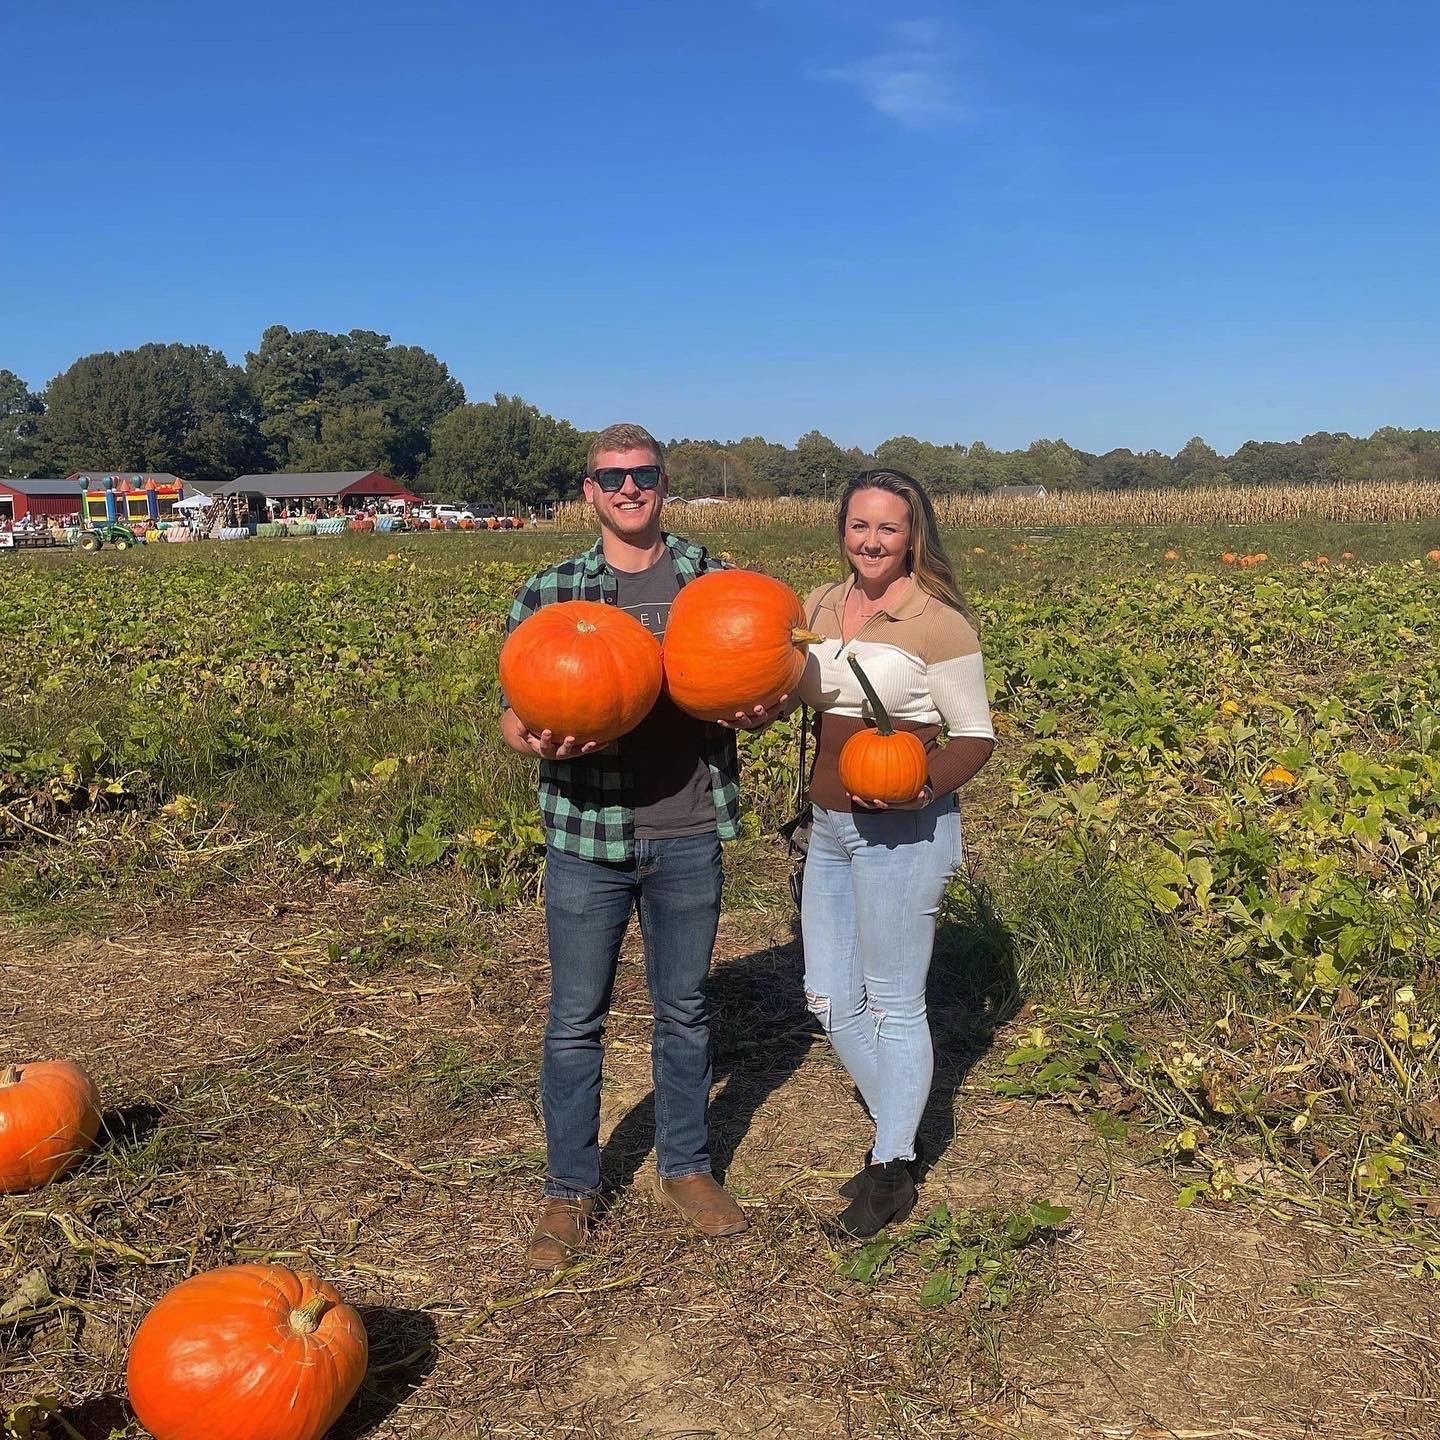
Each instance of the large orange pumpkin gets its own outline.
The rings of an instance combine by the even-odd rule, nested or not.
[[[137,1417],[156,1440],[319,1440],[334,1424],[362,1382],[368,1358],[368,1340],[359,1314],[342,1302],[336,1290],[313,1275],[270,1265],[247,1264],[226,1267],[194,1276],[171,1289],[145,1316],[132,1343],[127,1364],[127,1389]]]
[[[876,721],[876,728],[857,732],[847,740],[838,757],[839,778],[847,793],[865,801],[904,804],[917,798],[928,779],[928,760],[924,745],[912,732],[896,732],[885,708],[856,658],[852,655],[847,658],[863,689]]]
[[[680,708],[702,720],[732,719],[737,711],[749,712],[756,706],[770,707],[794,688],[805,668],[806,646],[824,638],[805,629],[804,609],[797,594],[781,580],[747,570],[711,571],[684,585],[671,605],[664,638],[664,669],[669,695]]]
[[[41,1187],[72,1169],[93,1145],[100,1126],[100,1096],[92,1080],[77,1064],[64,1060],[5,1066],[0,1072],[0,1193],[14,1193]]]
[[[605,743],[631,731],[653,707],[664,681],[659,641],[639,622],[619,608],[597,602],[576,600],[544,606],[520,624],[507,639],[499,656],[499,680],[514,713],[536,735],[548,729],[557,737]]]

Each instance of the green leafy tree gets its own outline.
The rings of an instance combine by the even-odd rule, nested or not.
[[[1025,453],[1021,466],[1027,482],[1043,485],[1050,491],[1060,491],[1077,483],[1091,457],[1075,450],[1063,440],[1040,439],[1032,442]]]
[[[1181,485],[1204,485],[1213,484],[1223,468],[1222,462],[1216,451],[1199,436],[1191,438],[1175,456],[1172,466],[1176,482]]]
[[[947,489],[951,474],[946,448],[904,434],[887,440],[876,447],[875,460],[879,466],[898,470],[910,475],[930,490]]]
[[[262,455],[254,403],[242,370],[230,364],[221,353],[202,345],[148,344],[129,351],[101,353],[83,357],[47,385],[38,438],[47,463],[60,471],[95,469],[168,471],[189,478],[228,478],[252,468]]]
[[[821,432],[812,430],[801,436],[795,445],[793,472],[794,493],[805,496],[837,496],[856,470],[865,468],[863,464],[857,466],[847,460],[846,452]]]
[[[746,458],[719,443],[679,440],[667,446],[666,468],[670,477],[672,493],[682,496],[727,496],[734,498],[760,494]]]
[[[342,335],[316,330],[293,332],[279,324],[266,329],[257,350],[247,355],[247,374],[261,408],[260,426],[275,466],[284,471],[378,468],[402,479],[415,479],[430,452],[433,428],[438,420],[464,403],[463,388],[433,354],[414,346],[392,346],[387,335],[358,329]],[[377,451],[374,443],[383,435],[383,447]]]
[[[757,495],[786,495],[794,492],[794,456],[786,446],[756,436],[745,438],[727,447],[731,454],[744,463],[748,469]]]
[[[574,497],[584,472],[588,437],[568,423],[543,413],[520,397],[497,394],[492,402],[466,404],[447,413],[435,423],[431,451],[422,480],[429,493],[468,501],[512,499],[522,504],[536,504],[558,497]]]
[[[0,476],[21,477],[32,473],[39,458],[38,435],[40,418],[44,412],[44,402],[32,392],[20,377],[8,369],[0,369]]]

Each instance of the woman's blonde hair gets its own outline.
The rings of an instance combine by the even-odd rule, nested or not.
[[[920,483],[906,473],[891,469],[876,469],[863,472],[850,481],[842,495],[837,520],[842,556],[847,566],[853,571],[845,545],[845,536],[850,500],[861,490],[878,489],[902,498],[909,509],[911,523],[909,569],[917,585],[924,591],[960,612],[978,633],[978,619],[958,587],[952,566],[944,547],[932,503]]]

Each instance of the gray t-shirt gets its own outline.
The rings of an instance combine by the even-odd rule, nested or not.
[[[635,838],[654,839],[707,833],[716,828],[717,818],[703,742],[703,723],[682,711],[663,693],[638,727],[620,740],[621,756],[634,782]],[[671,603],[681,585],[668,551],[649,570],[633,573],[616,571],[618,605],[663,641]]]

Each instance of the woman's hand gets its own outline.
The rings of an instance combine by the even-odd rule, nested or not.
[[[738,711],[729,719],[719,719],[715,723],[727,729],[740,730],[757,730],[769,725],[787,713],[787,703],[791,697],[787,694],[781,696],[771,707],[755,706],[751,712]]]
[[[853,794],[849,796],[853,808],[865,811],[905,810],[910,811],[922,809],[931,804],[936,797],[930,785],[926,783],[915,798],[908,802],[892,804],[876,800],[866,800]]]

